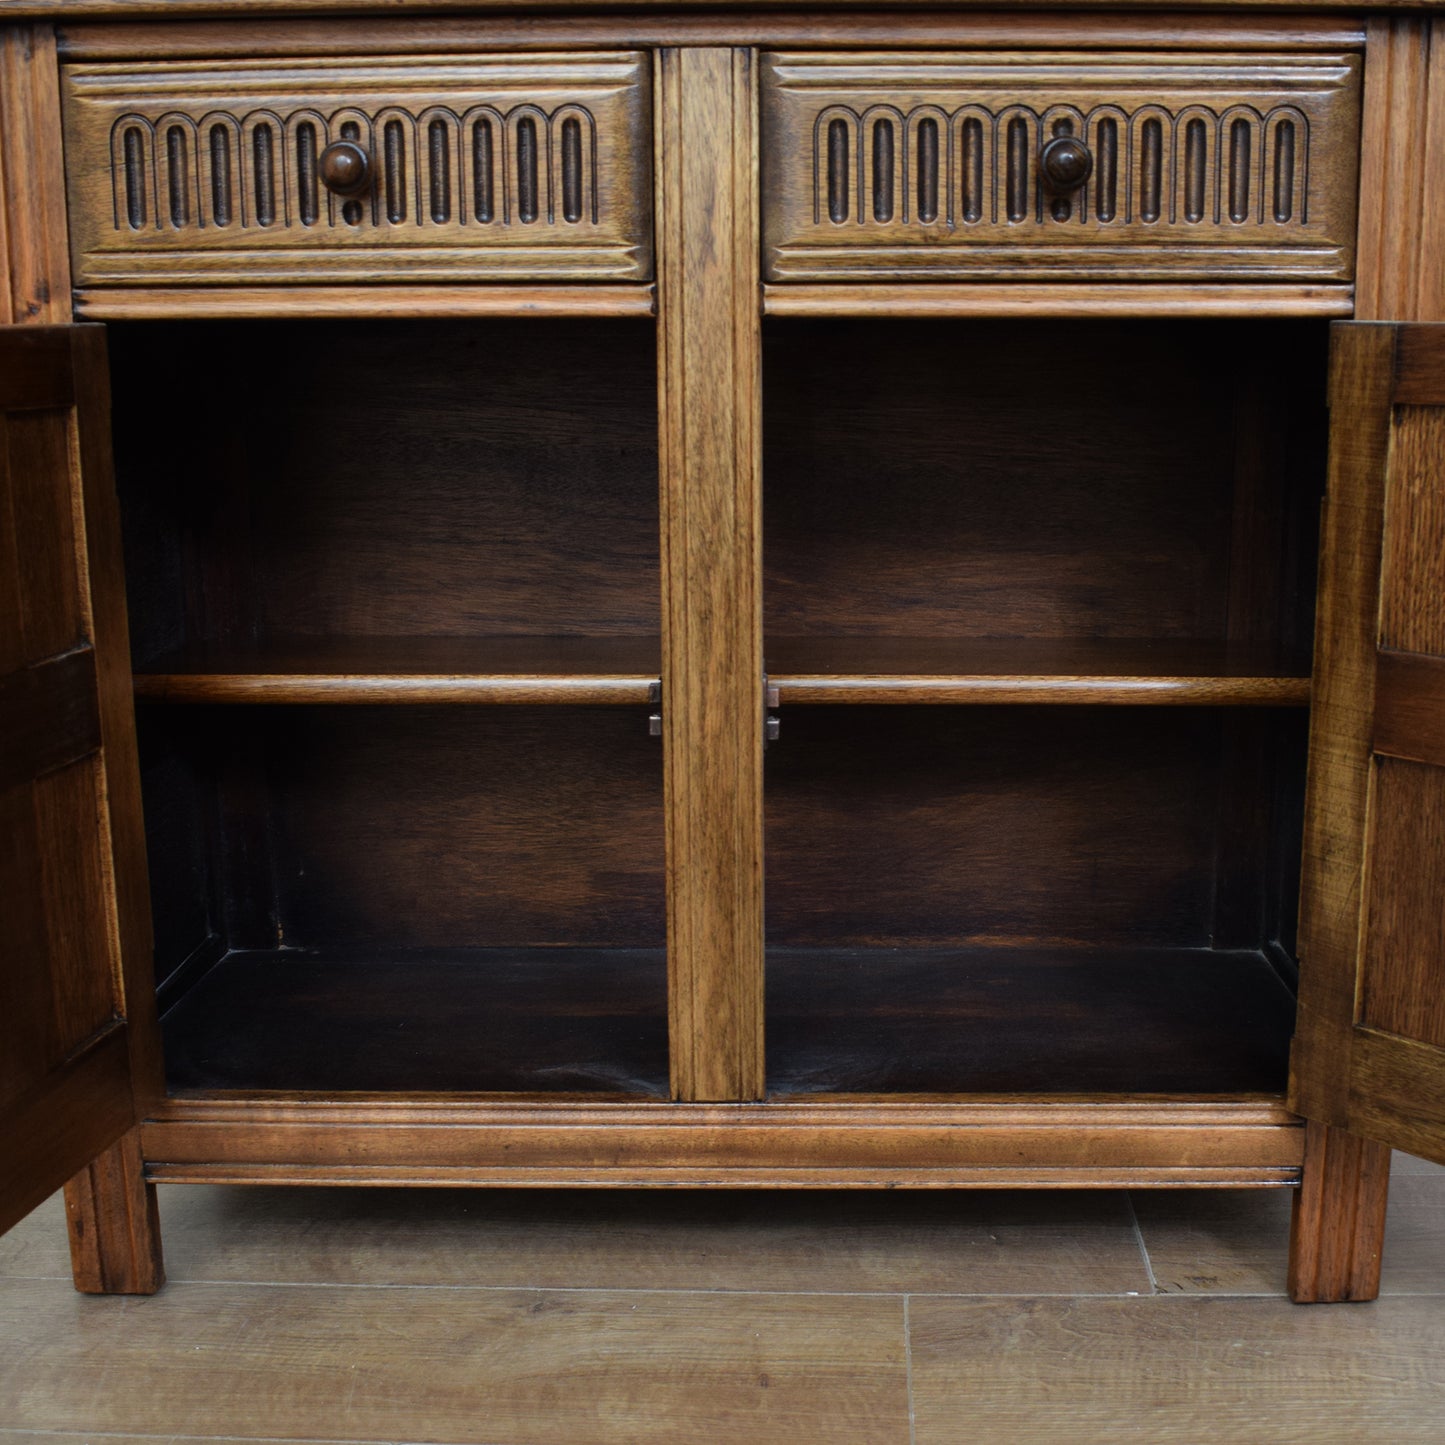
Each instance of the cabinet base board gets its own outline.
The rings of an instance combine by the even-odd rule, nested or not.
[[[1302,1122],[1273,1100],[1257,1098],[1141,1101],[1058,1100],[697,1104],[407,1099],[337,1102],[290,1099],[174,1099],[143,1130],[147,1177],[168,1182],[604,1187],[953,1188],[1290,1186],[1300,1180],[1304,1141]]]
[[[734,1170],[702,1169],[660,1171],[646,1167],[609,1173],[547,1169],[400,1169],[388,1166],[364,1167],[247,1165],[159,1164],[147,1168],[146,1180],[155,1183],[424,1187],[575,1188],[967,1189],[1081,1189],[1298,1187],[1302,1179],[1299,1167],[1191,1169],[958,1168],[943,1170]]]

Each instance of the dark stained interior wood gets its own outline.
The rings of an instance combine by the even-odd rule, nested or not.
[[[1262,952],[1196,948],[1082,949],[1042,948],[906,949],[781,948],[768,950],[768,1082],[770,1095],[849,1093],[1108,1093],[1215,1094],[1283,1091],[1294,1012],[1292,996]]]
[[[1312,618],[1313,558],[1322,480],[1326,326],[1314,321],[774,321],[765,324],[765,636],[771,657],[773,636],[1080,639],[1084,651],[1100,639],[1261,644],[1297,654],[1308,648]],[[1260,568],[1276,577],[1271,598],[1253,604],[1240,594],[1240,576]]]
[[[661,748],[648,734],[645,708],[213,708],[141,709],[140,722],[159,979],[175,978],[168,1000],[230,950],[337,948],[377,952],[512,947],[661,948],[664,932]]]
[[[772,946],[855,947],[1079,946],[1208,948],[1214,939],[1216,897],[1233,855],[1221,845],[1248,827],[1272,839],[1294,816],[1303,773],[1303,725],[1295,711],[1174,708],[782,707],[780,739],[766,753],[767,935]],[[1233,937],[1235,947],[1265,945],[1265,891],[1297,888],[1297,867],[1274,870],[1258,854],[1230,879],[1239,910],[1256,919],[1253,938]],[[1264,791],[1233,786],[1233,769],[1254,766],[1232,741],[1238,735],[1262,755],[1270,782]],[[1245,824],[1241,810],[1258,808],[1264,816]]]
[[[666,1096],[668,1076],[664,953],[663,949],[464,948],[390,952],[334,949],[231,951],[164,1018],[168,1079],[171,1090],[406,1091],[511,1091]]]
[[[509,636],[657,637],[660,620],[654,327],[645,320],[606,320],[342,321],[125,324],[113,327],[117,468],[126,530],[131,616],[138,671],[161,655],[196,645],[254,648],[306,639],[435,638]]]

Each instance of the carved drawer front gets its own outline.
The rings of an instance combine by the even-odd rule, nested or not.
[[[637,280],[651,276],[650,72],[642,54],[456,58],[395,61],[76,64],[64,72],[64,120],[74,267],[77,284],[414,281]],[[335,156],[353,167],[338,177]]]
[[[765,59],[764,116],[765,271],[770,280],[1206,278],[1341,282],[1352,278],[1359,115],[1359,61],[1350,55],[1082,55],[1078,54],[776,54]]]

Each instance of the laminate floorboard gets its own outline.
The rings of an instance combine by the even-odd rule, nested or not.
[[[1283,1298],[1153,1297],[1139,1300],[1092,1298],[1015,1301],[932,1298],[911,1301],[911,1369],[916,1445],[972,1445],[986,1440],[1018,1445],[1201,1445],[1341,1445],[1378,1440],[1389,1445],[1438,1444],[1445,1432],[1445,1313],[1438,1298],[1398,1298],[1373,1304],[1300,1307]]]
[[[1286,1192],[1222,1191],[1207,1194],[1137,1193],[1132,1198],[1158,1290],[1164,1294],[1285,1295],[1285,1256],[1282,1243],[1288,1236],[1291,1200]],[[1403,1171],[1397,1166],[1392,1174],[1381,1282],[1382,1297],[1445,1293],[1445,1170],[1423,1173]],[[1445,1418],[1441,1421],[1441,1438],[1445,1440]]]
[[[454,1442],[458,1445],[648,1445],[687,1441],[883,1442],[897,1440],[908,1414],[902,1301],[888,1297],[215,1285],[172,1285],[150,1299],[84,1298],[63,1292],[50,1280],[0,1283],[0,1418],[7,1427],[46,1431],[298,1439],[321,1435],[341,1440]]]
[[[1445,1168],[1396,1155],[1382,1297],[1378,1304],[1299,1308],[1284,1298],[1288,1191],[912,1194],[315,1190],[160,1187],[170,1283],[154,1299],[88,1298],[73,1293],[59,1197],[0,1239],[0,1445],[165,1441],[180,1445],[370,1445],[381,1440],[449,1445],[728,1445],[995,1442],[1001,1445],[1210,1444],[1409,1445],[1445,1435]]]
[[[1118,1192],[836,1193],[589,1191],[584,1192],[264,1188],[162,1186],[160,1193],[167,1271],[170,1281],[545,1288],[706,1290],[819,1293],[1110,1294],[1147,1292],[1151,1286],[1126,1198]],[[70,1269],[58,1199],[0,1242],[0,1276],[67,1277]]]

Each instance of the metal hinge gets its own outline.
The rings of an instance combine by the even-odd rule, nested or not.
[[[763,745],[765,749],[769,743],[777,741],[780,735],[780,720],[775,711],[780,705],[780,691],[778,686],[769,682],[765,672],[763,678]]]

